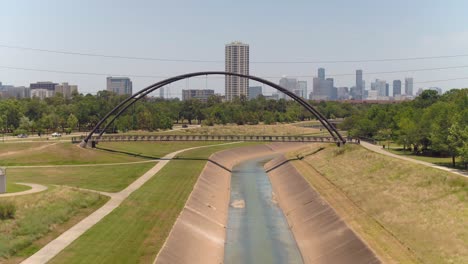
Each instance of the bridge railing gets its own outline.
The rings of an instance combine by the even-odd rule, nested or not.
[[[331,143],[338,143],[341,141],[336,138],[323,136],[302,136],[298,135],[294,136],[261,135],[260,135],[106,135],[102,136],[94,136],[89,140],[96,142],[117,142],[140,141],[247,141],[270,142],[308,142]],[[359,139],[348,137],[346,143],[359,144]],[[79,137],[72,137],[72,143],[79,143],[86,137],[81,136]]]

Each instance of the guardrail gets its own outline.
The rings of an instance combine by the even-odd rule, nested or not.
[[[140,141],[248,141],[271,142],[309,142],[332,143],[341,143],[339,139],[331,137],[309,136],[273,136],[269,135],[265,136],[233,135],[106,135],[102,136],[94,136],[90,138],[89,142],[117,142]],[[72,137],[72,143],[79,143],[86,137],[81,136],[79,137]],[[359,139],[347,138],[347,143],[359,144]]]

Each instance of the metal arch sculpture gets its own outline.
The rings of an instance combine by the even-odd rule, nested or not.
[[[177,81],[193,77],[207,75],[216,75],[235,76],[245,78],[259,82],[269,86],[289,96],[304,107],[317,118],[335,140],[338,140],[340,144],[345,144],[346,141],[331,123],[319,112],[315,108],[302,98],[277,84],[273,83],[269,81],[255,76],[221,71],[208,71],[204,72],[197,72],[185,74],[169,78],[149,86],[130,96],[115,107],[100,120],[93,129],[80,144],[81,147],[86,147],[89,140],[105,121],[106,121],[113,115],[114,115],[100,132],[99,137],[105,132],[109,125],[127,109],[136,102],[150,93],[164,86]]]

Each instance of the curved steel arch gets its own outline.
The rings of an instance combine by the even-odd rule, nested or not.
[[[115,114],[105,126],[103,130],[100,132],[99,137],[103,134],[110,124],[112,124],[116,118],[120,116],[126,109],[150,93],[164,86],[177,81],[193,77],[207,75],[216,75],[235,76],[250,79],[265,84],[282,92],[290,97],[300,104],[316,117],[327,130],[334,139],[341,141],[339,142],[345,145],[346,141],[331,123],[319,112],[315,108],[302,98],[288,90],[276,84],[264,79],[255,76],[221,71],[208,71],[204,72],[197,72],[185,74],[169,78],[149,86],[134,94],[123,101],[104,116],[96,125],[93,129],[86,137],[80,145],[85,148],[89,140],[92,136],[100,127],[107,120],[114,114]]]

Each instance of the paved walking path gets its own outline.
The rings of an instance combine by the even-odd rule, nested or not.
[[[33,264],[46,263],[54,257],[89,229],[92,227],[115,209],[131,194],[149,180],[167,164],[173,157],[182,152],[194,149],[208,147],[238,143],[238,141],[224,144],[195,147],[185,149],[170,153],[165,156],[152,168],[122,191],[117,193],[110,194],[111,199],[107,203],[74,226],[49,243],[40,250],[30,257],[22,262],[24,264]]]
[[[18,184],[25,185],[31,187],[31,189],[25,191],[12,193],[8,193],[0,194],[0,198],[6,197],[10,197],[24,195],[36,193],[44,191],[48,189],[47,187],[39,184],[27,183],[15,183]]]
[[[427,166],[441,170],[453,173],[464,177],[468,177],[468,172],[460,170],[436,165],[432,163],[427,162],[414,159],[394,154],[385,150],[380,146],[371,144],[371,143],[366,142],[362,141],[359,143],[364,147],[372,151],[385,155],[396,158],[415,163]]]

